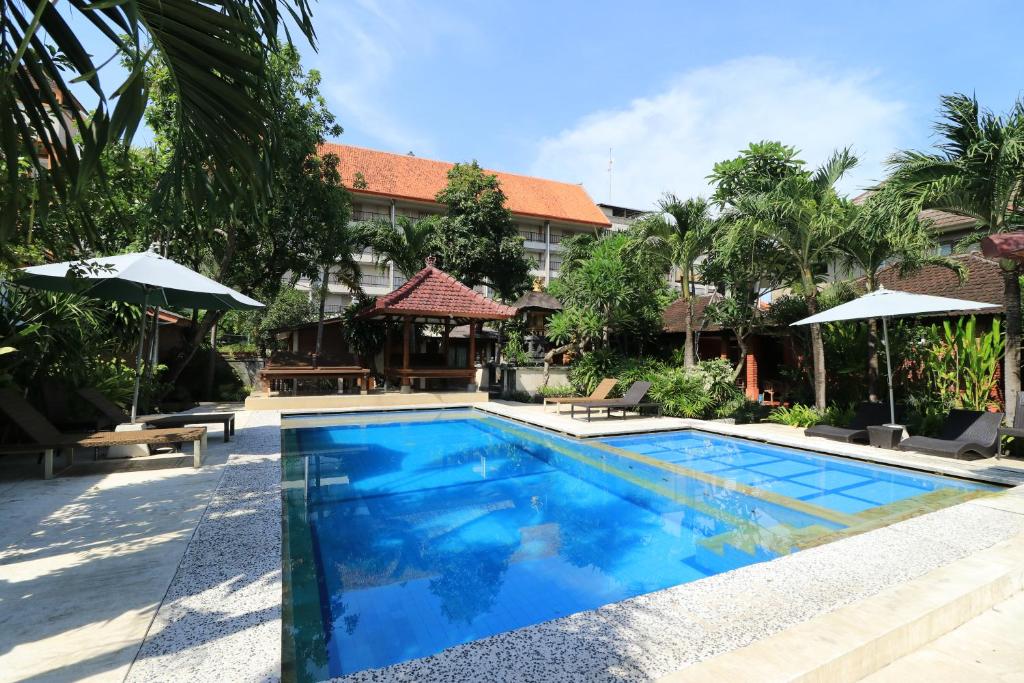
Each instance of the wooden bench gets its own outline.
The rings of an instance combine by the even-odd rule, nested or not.
[[[385,370],[386,376],[400,384],[410,386],[413,379],[440,379],[463,380],[468,384],[475,384],[476,368],[435,368],[390,368]]]
[[[182,413],[173,415],[159,416],[147,416],[140,418],[139,422],[158,428],[184,427],[188,425],[209,424],[223,424],[223,441],[228,442],[235,432],[235,413]]]
[[[369,388],[371,370],[356,366],[328,366],[324,367],[298,366],[285,366],[275,367],[271,366],[260,370],[258,376],[262,391],[269,393],[271,389],[270,382],[274,380],[294,380],[293,394],[297,394],[297,381],[301,379],[339,379],[355,377],[359,381],[360,393],[366,394]]]
[[[68,435],[62,439],[43,443],[4,445],[0,446],[0,454],[43,453],[44,479],[53,478],[53,459],[56,451],[67,449],[69,453],[69,466],[74,463],[74,448],[106,448],[122,445],[172,445],[193,441],[193,465],[196,469],[201,466],[203,454],[202,446],[206,433],[206,427],[192,427],[181,429],[145,429],[137,431],[111,432],[100,432],[82,436]]]

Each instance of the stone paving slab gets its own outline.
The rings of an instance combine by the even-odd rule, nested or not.
[[[139,648],[192,535],[220,479],[230,444],[222,444],[218,426],[212,431],[204,466],[195,470],[189,465],[183,469],[141,470],[40,479],[35,466],[26,471],[31,478],[0,483],[0,653],[0,681],[121,681]],[[18,478],[22,473],[16,469],[2,474]]]
[[[964,681],[975,683],[1005,683],[1024,681],[1024,649],[1021,645],[1021,635],[1024,624],[1024,592],[1000,604],[915,652],[900,659],[863,680],[864,683],[903,683],[914,680],[926,680],[932,683],[960,683]]]
[[[237,442],[228,461],[223,478],[184,555],[149,634],[127,676],[126,681],[271,681],[280,679],[281,605],[281,555],[280,442],[279,417],[276,412],[248,412],[239,414]]]

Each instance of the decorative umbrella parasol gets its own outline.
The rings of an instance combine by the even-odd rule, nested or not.
[[[905,292],[880,288],[853,300],[791,324],[796,325],[874,318],[882,318],[887,370],[891,423],[895,423],[891,362],[887,324],[887,318],[912,316],[930,313],[968,311],[980,310],[998,307],[994,304]]]
[[[148,251],[77,261],[72,261],[25,268],[20,270],[14,281],[18,285],[50,291],[67,292],[100,299],[141,304],[142,315],[131,416],[132,422],[136,420],[144,341],[147,306],[196,308],[206,310],[250,309],[261,308],[263,304],[158,254]]]

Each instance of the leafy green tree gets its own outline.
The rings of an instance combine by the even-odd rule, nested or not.
[[[431,221],[416,221],[406,216],[398,216],[393,227],[390,221],[378,220],[362,224],[359,229],[360,241],[371,246],[379,264],[385,266],[392,265],[408,278],[423,268],[433,246],[435,223]]]
[[[310,322],[317,318],[317,309],[308,293],[291,286],[283,286],[263,310],[245,311],[231,311],[226,314],[221,324],[221,329],[228,333],[245,335],[259,348],[261,356],[267,356],[267,351],[275,346],[274,330]]]
[[[146,62],[157,54],[170,72],[174,104],[175,143],[168,160],[168,181],[206,177],[207,183],[235,195],[268,189],[266,165],[277,142],[277,130],[266,106],[264,65],[267,53],[280,45],[278,35],[284,12],[293,28],[312,40],[313,32],[307,0],[183,0],[174,3],[128,0],[112,3],[56,3],[45,0],[16,0],[4,3],[0,23],[0,65],[6,80],[0,91],[0,146],[5,160],[26,159],[38,176],[44,211],[54,194],[66,203],[77,199],[99,173],[101,156],[108,145],[118,141],[129,144],[142,118],[147,99]],[[102,65],[82,43],[84,34],[96,34],[110,49],[127,67],[126,79],[115,87],[101,82]],[[0,244],[28,231],[20,212],[0,211]],[[17,204],[20,164],[7,163],[2,188],[6,208]],[[78,82],[99,99],[95,111],[78,112],[70,84]],[[37,159],[37,144],[54,160],[48,165]],[[79,144],[69,144],[77,131]],[[86,241],[92,235],[82,234],[77,241]]]
[[[430,250],[439,260],[439,266],[471,287],[483,284],[492,288],[501,299],[508,301],[514,299],[528,288],[531,263],[524,251],[521,239],[512,221],[512,216],[506,205],[506,197],[496,176],[486,173],[474,162],[456,164],[448,173],[447,186],[437,194],[436,200],[447,207],[445,216],[423,218],[423,229],[431,231]]]
[[[573,344],[580,352],[589,348],[608,348],[615,344],[627,351],[631,341],[640,349],[645,342],[654,338],[660,331],[662,310],[671,297],[664,275],[662,260],[645,250],[632,249],[636,236],[628,232],[594,238],[588,235],[578,236],[562,242],[565,248],[560,278],[551,283],[549,292],[562,302],[563,310],[551,316],[548,327],[548,337],[559,344]]]
[[[724,238],[731,241],[742,240],[754,236],[765,236],[774,244],[777,262],[784,267],[786,282],[803,296],[812,315],[817,312],[818,283],[829,262],[837,256],[839,245],[851,228],[853,213],[850,203],[836,195],[834,185],[845,173],[856,165],[857,159],[847,148],[836,153],[813,173],[802,170],[790,173],[766,190],[743,193],[732,198],[725,212],[728,217],[729,230]],[[826,408],[826,371],[821,326],[815,323],[811,328],[815,404],[820,411]]]
[[[738,196],[769,192],[781,181],[799,174],[804,170],[805,162],[797,158],[799,153],[794,147],[785,145],[778,141],[762,141],[751,144],[736,157],[716,163],[712,172],[708,177],[715,189],[711,200],[723,208],[733,203]]]
[[[879,288],[878,276],[883,267],[898,267],[900,274],[904,275],[927,265],[936,265],[949,268],[963,278],[963,266],[953,260],[936,254],[936,245],[929,221],[920,219],[918,209],[893,187],[884,187],[879,191],[871,194],[862,205],[853,205],[854,216],[849,234],[839,245],[840,254],[839,261],[847,270],[863,274],[868,292]],[[878,321],[873,318],[868,320],[868,396],[871,401],[879,400],[878,386],[879,376]]]
[[[223,202],[208,194],[183,191],[163,203],[162,224],[156,239],[171,257],[207,273],[216,280],[263,299],[273,299],[286,274],[310,276],[323,294],[327,279],[340,277],[347,283],[358,284],[358,267],[350,253],[358,248],[354,234],[348,225],[349,203],[347,192],[341,185],[337,156],[318,156],[318,145],[328,137],[342,133],[319,91],[320,73],[303,71],[297,51],[288,47],[270,55],[266,68],[274,119],[279,127],[272,178],[272,195],[253,205],[244,202],[226,212]],[[174,122],[176,92],[166,84],[173,74],[159,62],[151,69],[153,101],[147,116],[161,154],[171,153],[177,143]],[[207,311],[168,367],[167,380],[173,382],[192,358],[199,343],[219,320],[221,312]],[[328,278],[322,276],[330,263]]]
[[[1008,114],[1001,116],[981,108],[975,98],[960,93],[941,98],[941,120],[934,125],[939,141],[934,152],[902,151],[890,158],[891,174],[886,183],[913,201],[918,208],[939,210],[972,219],[976,227],[975,240],[984,235],[1017,230],[1024,226],[1024,103],[1019,99]],[[1004,285],[1004,306],[1006,315],[1004,369],[1006,411],[1012,419],[1020,386],[1021,307],[1020,268],[1017,261],[1003,258],[1000,262]]]
[[[667,194],[659,203],[660,214],[649,216],[637,221],[630,233],[634,240],[635,248],[645,249],[655,258],[661,260],[667,268],[677,267],[682,286],[681,297],[685,302],[687,309],[684,319],[684,367],[691,368],[696,364],[693,322],[695,292],[694,277],[698,261],[704,256],[710,247],[714,236],[714,222],[710,214],[711,203],[701,197],[682,200],[672,194]]]
[[[703,281],[717,284],[724,297],[709,304],[704,311],[707,319],[734,333],[739,351],[738,361],[733,369],[733,380],[738,379],[744,369],[747,355],[747,340],[765,323],[760,304],[761,297],[779,287],[781,267],[776,261],[776,251],[774,242],[762,235],[748,231],[734,234],[731,239],[719,239],[720,236],[729,234],[728,218],[721,218],[715,222],[711,247],[699,268]]]

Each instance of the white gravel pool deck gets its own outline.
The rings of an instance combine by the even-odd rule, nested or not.
[[[1024,534],[1024,490],[982,498],[788,556],[445,650],[437,655],[346,677],[345,681],[504,681],[653,680],[778,633],[795,625],[842,608]],[[216,481],[206,491],[204,501],[177,519],[181,530],[176,561],[168,556],[160,559],[164,589],[140,619],[152,625],[124,640],[118,665],[107,668],[108,680],[149,681],[269,681],[281,678],[281,579],[280,414],[269,411],[240,412],[236,440],[225,453],[226,463],[205,468]],[[962,463],[912,454],[897,455],[915,459],[912,466],[936,472],[946,468],[1012,481],[1024,481],[1020,462]],[[46,633],[23,629],[0,644],[0,672],[9,672],[4,660],[14,652],[27,659],[46,657],[47,639],[58,644],[65,632]],[[770,428],[741,435],[742,426],[699,423],[701,428],[820,450],[821,440]],[[109,592],[86,603],[80,621],[97,621],[132,608]],[[68,602],[79,592],[88,595],[89,586],[64,587],[60,574],[34,578],[33,595],[59,590]],[[532,417],[535,407],[488,403],[487,410],[544,426],[551,418]],[[7,553],[26,553],[37,519],[25,518],[26,533],[4,545]],[[648,421],[667,428],[670,422],[647,418],[614,421],[616,431],[649,431]],[[79,680],[86,676],[44,677],[45,669],[9,680]],[[109,640],[100,629],[86,637],[102,649]],[[78,484],[80,477],[52,481],[64,487]],[[671,420],[671,428],[692,427],[696,422]],[[595,420],[585,429],[594,436],[603,420]],[[117,526],[116,515],[103,521]],[[10,615],[6,599],[0,605]],[[91,658],[83,649],[79,659]]]

